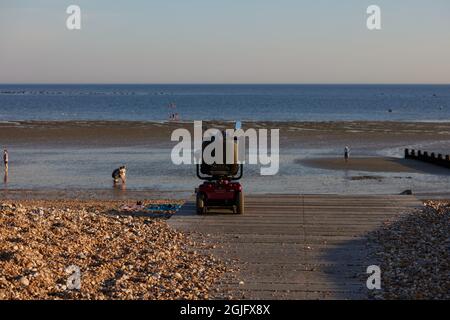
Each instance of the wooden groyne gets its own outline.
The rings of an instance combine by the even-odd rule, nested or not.
[[[417,160],[429,163],[448,168],[450,168],[450,155],[447,155],[437,154],[433,152],[429,152],[425,151],[410,149],[405,149],[405,159],[408,159]]]

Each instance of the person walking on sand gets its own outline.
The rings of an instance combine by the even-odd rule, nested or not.
[[[350,148],[347,146],[345,146],[344,151],[344,158],[345,162],[348,162],[350,152]]]
[[[3,156],[3,160],[5,168],[5,172],[9,171],[8,170],[9,156],[7,149],[4,149]]]

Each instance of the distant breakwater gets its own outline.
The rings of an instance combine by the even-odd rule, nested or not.
[[[450,155],[437,154],[433,152],[424,151],[420,150],[409,149],[405,149],[405,159],[409,159],[421,161],[448,168],[450,169]]]

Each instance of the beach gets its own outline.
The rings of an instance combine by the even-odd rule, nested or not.
[[[152,318],[160,313],[169,319],[263,318],[306,313],[305,305],[286,300],[450,300],[450,1],[380,1],[374,4],[357,1],[135,1],[123,2],[0,1],[0,295],[0,302],[55,300],[112,301],[106,311],[132,316],[140,308]],[[313,305],[314,314],[335,311]],[[137,301],[129,308],[118,301]],[[46,307],[45,316],[56,312]]]
[[[442,299],[448,299],[448,226],[449,204],[445,201],[427,201],[424,205],[413,196],[388,196],[278,195],[248,196],[247,213],[239,217],[222,211],[202,216],[197,215],[192,201],[156,200],[139,199],[146,205],[184,204],[180,212],[160,215],[147,212],[130,212],[123,209],[125,205],[133,207],[137,200],[93,200],[71,199],[36,200],[1,200],[0,208],[0,299],[42,300],[53,299],[101,300],[106,299],[132,300],[151,299],[165,300],[180,299]],[[366,281],[366,267],[373,264],[380,265],[383,271],[382,291],[368,292],[363,285]],[[73,280],[74,272],[79,272],[79,288]]]
[[[446,277],[436,276],[434,287],[422,278],[416,280],[413,268],[407,270],[400,286],[396,281],[397,274],[408,260],[409,246],[421,257],[424,270],[436,271],[432,263],[439,256],[427,253],[426,247],[414,241],[428,232],[427,217],[418,212],[419,199],[448,198],[447,186],[450,181],[449,169],[402,158],[406,147],[445,153],[450,143],[450,123],[353,121],[337,122],[244,122],[243,128],[280,129],[280,172],[277,176],[261,177],[258,167],[246,165],[243,183],[249,201],[239,229],[235,225],[238,218],[222,212],[199,218],[192,209],[194,189],[199,183],[193,166],[175,166],[170,160],[171,149],[176,142],[169,141],[172,131],[179,128],[193,129],[192,122],[118,121],[15,121],[0,123],[0,140],[10,151],[10,168],[0,190],[0,299],[226,299],[257,298],[294,299],[361,298],[384,299],[446,297]],[[386,271],[385,291],[370,295],[360,289],[367,263],[380,263]],[[158,217],[148,213],[124,212],[121,207],[139,202],[150,204],[184,204],[182,212]],[[447,205],[442,201],[446,214],[431,212],[433,223],[442,227],[432,230],[443,242],[436,254],[445,249]],[[125,163],[129,169],[126,185],[113,186],[110,171]],[[69,266],[79,267],[82,277],[82,290],[68,288]],[[220,121],[207,124],[221,129],[233,127],[234,123]],[[279,277],[274,278],[264,267],[272,263],[279,269]],[[260,251],[261,261],[244,248],[249,244]],[[349,161],[344,162],[343,149],[347,144],[351,149]],[[372,251],[377,259],[360,260]],[[341,268],[338,274],[328,267],[330,263]],[[289,267],[293,261],[300,263],[301,269]],[[440,260],[440,268],[448,269],[447,262]],[[409,189],[414,196],[398,195]],[[421,209],[429,213],[431,204]],[[416,286],[424,289],[423,294],[416,291]],[[267,198],[267,205],[259,197]],[[280,266],[280,258],[287,266]]]
[[[77,121],[17,121],[0,123],[0,140],[10,153],[10,166],[8,175],[0,187],[8,195],[18,197],[23,193],[33,194],[52,193],[76,194],[81,192],[95,194],[109,198],[123,198],[136,192],[142,192],[153,198],[161,193],[167,197],[184,198],[190,194],[198,183],[193,165],[172,165],[171,150],[178,141],[171,141],[171,134],[175,129],[184,128],[192,132],[193,122]],[[402,160],[405,147],[445,153],[450,145],[450,123],[400,122],[302,122],[259,121],[255,122],[243,122],[243,128],[266,129],[280,129],[280,170],[277,175],[269,177],[260,176],[258,165],[247,165],[243,181],[250,193],[271,193],[275,192],[292,193],[300,192],[307,193],[399,193],[406,189],[412,189],[419,193],[432,192],[442,192],[450,181],[446,170],[419,162]],[[128,166],[127,188],[113,188],[110,176],[112,171],[124,164]],[[234,122],[207,122],[208,126],[220,128],[233,128]],[[351,146],[351,160],[343,167],[343,146]],[[374,175],[380,178],[368,182],[361,178],[368,175]]]
[[[0,123],[0,139],[4,145],[56,145],[60,144],[72,146],[137,146],[142,145],[153,146],[174,146],[169,137],[174,129],[183,128],[193,131],[193,121],[172,122],[168,121],[6,121]],[[334,144],[348,142],[361,148],[381,144],[387,147],[391,147],[425,142],[434,143],[438,141],[450,139],[450,123],[377,121],[339,121],[321,122],[281,121],[245,121],[242,128],[267,129],[280,129],[280,146],[288,148],[308,145],[329,146]],[[209,126],[220,129],[225,128],[233,128],[234,121],[205,121]]]
[[[232,275],[233,270],[231,265],[203,252],[212,245],[197,237],[195,241],[187,235],[175,231],[166,224],[166,218],[156,218],[149,215],[136,215],[119,210],[120,206],[126,204],[133,205],[134,201],[68,200],[41,200],[13,202],[1,200],[0,208],[0,299],[121,299],[189,299],[230,298],[225,291],[215,291],[215,283],[221,279],[224,274]],[[78,269],[81,283],[79,288],[71,287],[70,276]],[[163,204],[169,201],[153,201],[145,204]]]
[[[197,218],[192,207],[194,189],[199,183],[193,166],[175,166],[170,159],[171,149],[176,142],[170,141],[170,134],[179,127],[193,131],[192,122],[118,121],[16,121],[0,123],[0,140],[9,148],[10,167],[1,187],[0,205],[0,299],[231,299],[254,298],[289,299],[396,299],[449,298],[445,291],[448,281],[439,274],[432,261],[440,261],[439,269],[448,270],[448,264],[436,255],[445,252],[447,206],[444,214],[437,214],[429,205],[422,208],[424,215],[412,207],[421,204],[417,199],[450,198],[447,189],[450,179],[448,169],[403,158],[405,147],[445,153],[450,143],[450,123],[400,122],[279,122],[244,122],[243,129],[280,129],[280,173],[275,176],[261,177],[258,166],[245,165],[243,184],[247,197],[246,212],[238,230],[235,225],[238,218],[222,212]],[[185,204],[181,212],[170,215],[155,216],[147,212],[127,212],[120,208],[138,203],[151,204]],[[381,265],[386,274],[381,292],[369,293],[361,290],[367,264]],[[404,268],[405,263],[416,265],[408,256],[409,248],[421,259],[421,272],[435,272],[434,285],[416,276],[416,268]],[[437,227],[432,230],[437,251],[431,255],[416,237],[426,237],[431,227],[426,224],[431,219]],[[114,186],[111,180],[111,171],[123,164],[128,166],[127,184]],[[67,268],[76,266],[81,273],[81,290],[71,288]],[[222,129],[233,127],[233,122],[216,121],[206,124]],[[346,163],[343,157],[343,146],[350,146],[350,158]],[[266,267],[273,265],[280,275],[274,278]],[[263,206],[259,197],[276,197]],[[254,257],[247,248],[247,241],[258,254]],[[407,190],[414,195],[392,197]],[[289,268],[293,261],[299,262],[299,268]],[[336,275],[330,264],[341,270]],[[280,268],[279,261],[284,261],[287,265]],[[291,249],[292,241],[300,243]]]
[[[397,299],[404,300],[450,300],[450,259],[449,252],[450,238],[449,234],[450,226],[450,205],[448,201],[434,201],[425,201],[423,207],[406,212],[393,221],[386,222],[377,230],[371,233],[369,237],[374,245],[373,257],[378,257],[379,264],[384,273],[381,291],[371,293],[371,298],[391,300]]]

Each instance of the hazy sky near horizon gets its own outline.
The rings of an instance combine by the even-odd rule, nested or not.
[[[248,0],[137,0],[123,1],[89,0],[0,0],[0,83],[450,83],[450,0]],[[367,7],[373,4],[380,5],[382,12],[382,31],[369,31],[366,27]],[[81,6],[82,29],[78,31],[66,30],[66,8],[72,4]]]

